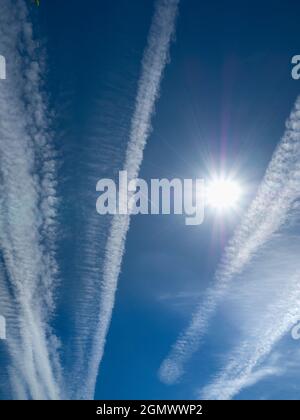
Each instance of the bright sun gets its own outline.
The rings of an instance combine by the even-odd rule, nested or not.
[[[235,208],[238,204],[241,197],[241,189],[240,185],[236,181],[229,179],[219,178],[211,181],[206,187],[206,204],[218,211],[223,211]]]

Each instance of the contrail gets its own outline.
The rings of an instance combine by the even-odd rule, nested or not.
[[[199,397],[208,400],[228,400],[232,398],[237,392],[247,387],[255,385],[258,382],[270,376],[274,376],[275,375],[279,376],[283,374],[283,369],[274,367],[270,367],[262,368],[253,373],[244,375],[231,380],[223,381],[220,380],[218,383],[209,385],[203,389],[200,393]]]
[[[227,365],[212,383],[205,387],[200,393],[200,397],[206,399],[231,399],[244,388],[255,383],[267,375],[274,375],[278,374],[278,370],[283,370],[282,367],[265,368],[261,368],[260,364],[271,351],[274,346],[284,335],[289,330],[299,321],[300,311],[300,292],[299,285],[300,273],[298,272],[285,286],[281,293],[280,299],[275,301],[266,308],[266,314],[263,319],[260,319],[259,326],[251,333],[251,337],[243,342],[237,348],[229,358],[230,362]]]
[[[202,301],[192,318],[190,325],[180,336],[161,366],[159,372],[160,377],[163,382],[172,383],[178,380],[183,373],[185,364],[199,347],[201,340],[207,329],[209,321],[215,311],[220,300],[224,295],[233,279],[236,275],[242,272],[245,267],[262,246],[266,243],[285,221],[294,201],[299,197],[300,158],[300,97],[298,97],[293,110],[286,124],[286,130],[274,153],[263,180],[256,196],[245,216],[226,249],[220,265],[215,275],[214,285],[205,293]]]
[[[56,173],[55,154],[50,142],[49,125],[44,98],[41,89],[42,82],[40,65],[37,59],[37,46],[32,37],[32,27],[28,19],[28,13],[25,1],[0,0],[1,13],[0,20],[0,52],[5,56],[7,63],[7,80],[1,81],[0,92],[0,177],[1,181],[0,208],[0,247],[3,266],[1,281],[1,307],[7,308],[7,340],[7,345],[12,365],[9,369],[10,378],[18,397],[38,399],[58,399],[60,395],[58,382],[59,372],[54,373],[53,366],[58,369],[59,365],[58,358],[52,344],[56,340],[51,331],[48,322],[54,307],[52,293],[57,275],[57,268],[55,262],[55,248],[56,202],[55,181]]]
[[[141,76],[139,82],[134,114],[131,122],[130,139],[127,147],[124,168],[127,172],[129,181],[137,177],[143,157],[143,153],[150,130],[152,116],[156,99],[158,95],[161,78],[168,59],[170,43],[174,30],[179,0],[157,0],[154,14],[148,38],[148,43],[143,58]],[[106,247],[102,281],[100,286],[101,290],[99,321],[94,337],[88,369],[85,389],[81,391],[81,398],[92,398],[94,391],[100,363],[103,355],[107,333],[110,325],[118,278],[120,271],[127,233],[130,221],[130,217],[126,215],[117,215],[113,217]]]

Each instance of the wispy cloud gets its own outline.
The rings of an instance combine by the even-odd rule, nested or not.
[[[137,177],[143,157],[143,153],[151,126],[151,119],[158,94],[163,71],[168,60],[169,48],[175,25],[178,4],[179,0],[157,0],[154,14],[148,38],[148,44],[143,57],[141,76],[139,81],[134,114],[132,118],[129,143],[127,147],[124,168],[128,173],[129,180]],[[93,395],[100,363],[103,355],[106,338],[110,324],[120,270],[125,247],[125,242],[130,220],[129,216],[115,215],[112,221],[106,246],[102,280],[99,286],[101,294],[100,309],[96,331],[93,331],[93,338],[91,354],[84,390],[80,391],[80,398],[91,398]]]
[[[233,352],[228,356],[229,362],[210,384],[203,389],[200,393],[200,398],[211,399],[231,399],[243,389],[254,384],[266,376],[283,373],[288,364],[283,361],[274,363],[273,366],[261,366],[262,363],[272,350],[274,346],[292,327],[299,320],[300,312],[300,299],[299,282],[300,274],[299,272],[289,279],[285,279],[285,284],[280,291],[280,297],[267,305],[264,316],[261,315],[259,320],[256,321],[257,327],[252,330],[251,334],[239,344]]]
[[[256,371],[230,379],[224,379],[219,378],[218,382],[207,386],[199,393],[199,397],[208,400],[227,400],[233,397],[237,392],[237,390],[241,391],[243,389],[254,385],[258,382],[268,377],[276,375],[277,376],[284,374],[284,369],[279,367],[262,367]]]
[[[55,154],[51,145],[46,105],[42,91],[41,65],[37,60],[37,47],[32,35],[32,27],[29,21],[26,3],[22,0],[15,1],[0,0],[0,51],[7,59],[7,80],[1,81],[0,98],[0,171],[1,183],[0,206],[0,240],[2,275],[1,280],[1,306],[7,319],[7,345],[11,359],[10,378],[18,397],[40,399],[46,398],[57,399],[60,395],[57,379],[59,372],[53,373],[53,365],[58,369],[59,363],[54,344],[55,338],[51,333],[48,321],[53,309],[53,289],[57,276],[57,268],[55,263],[56,187],[56,173]]]
[[[291,114],[286,124],[286,130],[282,139],[276,149],[266,172],[265,176],[254,200],[226,249],[220,265],[216,273],[214,285],[206,292],[187,329],[180,336],[172,348],[170,353],[161,366],[159,374],[162,381],[169,383],[177,381],[184,372],[184,365],[199,347],[201,340],[207,329],[210,320],[216,309],[218,304],[230,285],[235,276],[241,273],[259,251],[274,235],[287,219],[294,202],[299,198],[300,156],[300,98],[298,98]],[[286,327],[287,319],[278,330],[270,333],[267,338],[261,340],[264,346],[269,346],[276,341],[276,336]]]

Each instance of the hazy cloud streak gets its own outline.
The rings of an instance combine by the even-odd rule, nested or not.
[[[1,306],[7,309],[8,322],[7,331],[7,345],[13,366],[9,370],[10,378],[17,398],[50,399],[58,399],[60,393],[53,369],[53,363],[57,368],[59,364],[54,345],[55,339],[50,330],[48,321],[53,309],[53,288],[56,277],[55,251],[56,185],[55,154],[50,143],[49,126],[44,98],[41,89],[42,81],[40,64],[36,60],[37,46],[32,37],[32,27],[29,21],[26,3],[22,0],[15,1],[1,0],[0,33],[0,48],[7,61],[7,80],[1,81],[0,96],[0,174],[1,182],[0,205],[0,247],[3,264],[3,276],[1,276]]]
[[[177,341],[173,346],[168,356],[162,364],[159,372],[161,380],[167,383],[176,382],[184,372],[184,365],[199,347],[201,340],[207,329],[210,318],[214,313],[218,304],[230,285],[234,277],[243,270],[261,248],[284,223],[295,200],[299,198],[300,162],[300,100],[298,96],[293,110],[286,124],[286,130],[274,153],[263,180],[255,198],[225,251],[220,265],[216,272],[214,284],[205,294],[188,327],[179,337]]]
[[[284,370],[282,365],[278,367],[274,366],[271,370],[267,367],[260,367],[260,364],[271,351],[274,346],[299,319],[300,313],[300,292],[299,285],[300,273],[296,273],[291,280],[286,282],[285,288],[281,290],[280,300],[276,300],[267,306],[265,316],[259,321],[258,326],[229,356],[230,361],[212,383],[205,387],[200,394],[201,398],[210,399],[231,399],[243,389],[254,384],[266,376],[260,374],[264,372],[268,375],[275,375]]]

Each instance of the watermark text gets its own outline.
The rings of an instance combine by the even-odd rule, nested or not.
[[[200,225],[204,219],[204,180],[200,179],[183,179],[175,178],[171,180],[165,179],[151,179],[150,184],[144,180],[139,178],[128,180],[127,171],[120,171],[117,185],[114,180],[105,178],[99,180],[96,186],[96,191],[101,193],[96,202],[96,210],[101,215],[109,214],[113,215],[117,214],[124,215],[128,214],[133,215],[141,214],[146,215],[150,214],[155,215],[161,214],[166,215],[172,214],[179,215],[185,215],[185,225]]]

